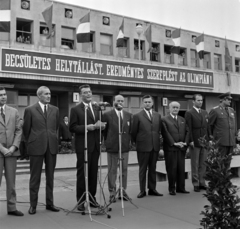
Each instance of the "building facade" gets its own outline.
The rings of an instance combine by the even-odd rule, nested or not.
[[[78,87],[82,84],[88,84],[92,86],[94,102],[103,101],[112,103],[114,94],[122,94],[125,98],[125,109],[133,113],[138,112],[141,108],[141,97],[147,93],[154,97],[156,111],[163,115],[168,113],[168,103],[174,100],[179,101],[181,108],[180,114],[184,115],[185,111],[192,107],[192,94],[201,93],[204,97],[204,108],[208,111],[219,103],[218,95],[228,91],[232,93],[233,101],[232,106],[237,112],[237,117],[240,116],[239,88],[240,82],[240,41],[226,40],[231,57],[231,64],[229,74],[225,70],[225,39],[204,34],[204,60],[199,60],[196,50],[195,39],[200,34],[193,31],[181,30],[181,46],[179,55],[171,54],[171,49],[174,44],[171,37],[171,32],[177,28],[109,13],[57,2],[53,2],[53,35],[48,39],[48,29],[41,13],[52,3],[42,0],[11,0],[10,8],[11,12],[10,32],[0,32],[0,84],[8,89],[8,102],[19,110],[22,117],[26,107],[37,101],[36,92],[37,88],[42,85],[48,86],[53,94],[51,103],[59,107],[61,117],[68,115],[71,108],[79,102]],[[90,11],[91,43],[76,43],[76,31],[79,24],[79,19],[86,15]],[[124,40],[126,47],[116,48],[116,41],[120,26],[124,19]],[[152,38],[151,45],[147,41],[144,33],[151,24]],[[140,23],[144,29],[139,36],[136,32],[136,27]],[[240,121],[238,121],[238,128],[240,128]],[[152,51],[148,52],[150,46]]]

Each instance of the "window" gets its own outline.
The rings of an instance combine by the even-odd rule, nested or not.
[[[140,60],[144,60],[144,41],[140,41],[140,51],[139,49],[139,40],[135,39],[134,40],[134,59],[139,59],[139,54],[140,56]],[[139,53],[140,52],[140,55]]]
[[[129,38],[126,38],[125,36],[124,41],[124,47],[118,47],[118,53],[119,57],[129,57]]]
[[[192,50],[190,51],[191,59],[191,67],[199,67],[199,61],[198,54],[196,50]]]
[[[153,61],[160,62],[160,44],[158,43],[152,43],[152,46],[150,54],[150,61]]]
[[[211,69],[211,57],[210,53],[206,52],[204,52],[204,57],[203,64],[205,69]]]
[[[103,25],[111,26],[110,25],[110,18],[106,16],[103,16],[102,21]]]
[[[236,52],[240,52],[240,45],[236,45]]]
[[[168,64],[174,64],[174,56],[171,52],[171,50],[172,46],[168,45],[164,45],[164,62]]]
[[[195,43],[196,37],[195,35],[192,35],[192,42]]]
[[[90,42],[84,43],[82,43],[82,51],[86,52],[91,53],[95,52],[95,34],[96,33],[92,32],[90,34]]]
[[[165,35],[167,38],[171,38],[171,30],[166,29],[165,34]]]
[[[56,26],[52,25],[53,29],[51,39],[50,38],[48,35],[49,35],[49,30],[46,24],[41,22],[40,25],[39,34],[40,32],[40,45],[50,47],[50,41],[51,43],[51,47],[55,47],[55,27]]]
[[[112,35],[104,34],[100,34],[100,53],[106,55],[112,55]]]
[[[240,59],[237,59],[236,57],[235,62],[235,72],[240,73]]]
[[[73,14],[72,9],[69,9],[65,8],[65,18],[73,19],[71,18],[73,18]]]
[[[187,56],[186,49],[184,48],[180,48],[180,51],[178,57],[178,61],[179,65],[183,65],[186,66],[187,64]]]
[[[61,29],[62,33],[61,44],[61,48],[66,49],[73,49],[75,48],[74,44],[75,38],[75,29],[70,28],[66,27],[62,27]]]
[[[222,70],[222,68],[221,63],[222,65],[221,60],[221,55],[219,54],[214,54],[214,69],[217,70]]]
[[[16,41],[20,43],[31,44],[32,44],[33,39],[32,36],[32,21],[24,19],[17,19],[17,22],[16,27],[17,25],[16,32]]]
[[[219,40],[215,40],[215,47],[220,47],[220,41]]]

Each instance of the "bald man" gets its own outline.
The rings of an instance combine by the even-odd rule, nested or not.
[[[189,143],[189,136],[185,120],[184,118],[178,115],[180,108],[180,104],[174,101],[169,104],[170,115],[165,116],[162,120],[163,126],[162,130],[163,140],[163,144],[164,154],[169,185],[169,195],[176,195],[176,191],[178,193],[188,194],[189,192],[185,190],[185,157],[188,141]]]

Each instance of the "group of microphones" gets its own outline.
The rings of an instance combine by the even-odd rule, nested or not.
[[[103,108],[107,107],[110,107],[111,105],[107,102],[97,102],[93,101],[92,104],[100,107],[105,107]],[[117,103],[114,103],[114,107],[118,110],[122,110],[123,108],[123,106]]]

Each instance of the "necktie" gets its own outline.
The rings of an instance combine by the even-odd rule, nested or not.
[[[47,117],[47,105],[44,105],[44,115],[46,119]]]
[[[148,110],[149,117],[152,122],[152,116],[150,110]]]
[[[1,115],[3,119],[4,123],[5,121],[5,115],[3,111],[3,107],[1,107]]]

